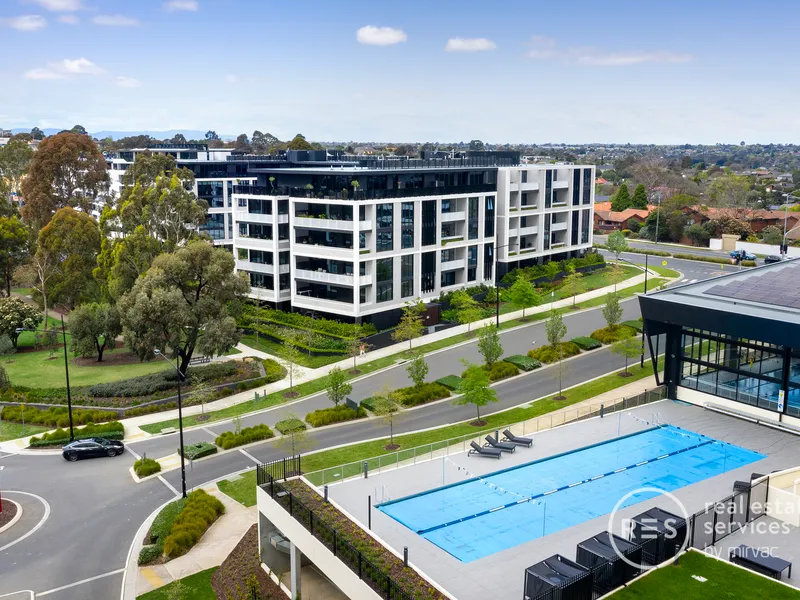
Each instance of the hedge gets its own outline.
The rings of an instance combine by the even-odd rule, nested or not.
[[[559,353],[558,348],[551,345],[547,345],[529,351],[528,356],[543,363],[553,363],[559,361]],[[561,359],[566,358],[580,354],[580,349],[574,342],[563,342],[559,344],[561,351]]]
[[[313,333],[308,344],[302,339],[294,339],[293,344],[302,350],[317,353],[326,353],[345,354],[349,352],[347,341],[340,338],[332,337],[317,333]],[[267,323],[266,324],[250,325],[248,329],[257,330],[260,334],[274,339],[285,344],[296,331],[290,328]]]
[[[653,256],[666,257],[670,257],[672,256],[669,252],[656,250],[649,250],[641,249],[629,246],[625,251],[633,253]],[[603,244],[597,244],[597,243],[593,245],[598,248],[608,249],[607,245]]]
[[[257,441],[268,439],[274,437],[272,430],[265,424],[259,424],[252,427],[241,429],[238,433],[234,431],[225,431],[215,439],[215,444],[225,450]]]
[[[196,460],[211,455],[216,454],[218,449],[215,445],[208,442],[199,442],[194,444],[184,446],[183,451],[184,457],[189,460]],[[180,449],[178,449],[179,455],[180,453]]]
[[[541,362],[539,361],[524,355],[512,355],[503,359],[504,361],[512,364],[524,371],[530,371],[541,367]]]
[[[41,409],[30,406],[24,406],[24,423],[55,427],[69,427],[69,416],[67,407],[51,407],[47,409]],[[113,420],[118,417],[114,411],[83,409],[72,409],[73,425],[84,425],[90,423],[99,423]],[[20,423],[23,421],[22,409],[18,406],[5,406],[0,414],[3,420]]]
[[[677,259],[683,259],[690,260],[713,263],[718,264],[731,264],[731,259],[727,258],[711,256],[705,256],[679,253],[672,256]]]
[[[254,324],[262,322],[270,322],[306,331],[310,331],[339,338],[350,339],[355,335],[355,325],[318,317],[314,318],[298,313],[289,313],[269,308],[257,308],[251,305],[246,305],[239,320],[239,326],[252,329]],[[364,323],[361,327],[362,335],[367,336],[375,334],[377,331],[374,325],[370,323]]]
[[[129,397],[148,396],[177,387],[178,374],[175,370],[170,369],[165,371],[107,383],[96,384],[88,388],[89,395],[96,397]],[[191,367],[187,373],[187,384],[191,385],[192,381],[200,379],[211,382],[225,379],[237,374],[244,364],[242,361],[222,361],[201,366]]]
[[[488,372],[490,382],[493,382],[517,375],[519,374],[519,369],[513,363],[502,361],[496,361],[489,368],[486,364],[481,367]],[[466,369],[462,374],[462,380],[466,375]]]
[[[743,260],[740,264],[744,267],[755,267],[756,265],[756,261],[747,260]]]
[[[275,360],[270,358],[261,360],[265,370],[265,375],[264,379],[266,384],[272,383],[281,380],[287,376],[287,369]]]
[[[173,523],[171,530],[163,542],[164,555],[169,559],[173,559],[186,553],[197,543],[208,528],[225,512],[225,508],[220,500],[200,489],[192,492],[188,495],[185,504]]]
[[[599,348],[603,345],[599,340],[589,337],[584,336],[580,336],[572,339],[571,341],[579,347],[582,351],[587,351]]]
[[[520,275],[530,280],[546,277],[546,274],[544,265],[532,265],[527,267],[513,269],[502,278],[502,283],[512,285]],[[563,261],[559,261],[560,271],[559,275],[567,271],[569,266],[574,266],[575,269],[605,263],[604,257],[600,254],[592,252],[588,254],[583,258],[575,258]]]
[[[383,399],[376,397],[369,397],[365,399],[362,399],[359,403],[360,406],[372,412],[375,412],[375,406],[376,402],[378,402]]]
[[[413,386],[399,389],[395,391],[395,398],[404,406],[416,406],[437,400],[449,397],[451,394],[449,389],[445,386],[437,382],[424,383],[420,386]]]
[[[643,325],[642,321],[638,320],[628,320],[620,323],[625,326],[630,327],[634,329],[638,332],[641,333],[643,329]]]
[[[632,337],[637,333],[635,329],[626,325],[618,325],[613,329],[607,327],[593,331],[591,337],[605,344],[612,344],[618,341]]]
[[[186,503],[187,499],[181,498],[166,505],[158,514],[154,520],[146,537],[147,544],[141,549],[138,559],[138,564],[143,565],[151,563],[159,559],[163,556],[163,542],[169,534],[177,517]],[[146,459],[145,460],[150,461],[153,459]]]
[[[135,461],[133,467],[137,477],[142,478],[157,473],[161,471],[161,465],[156,460],[145,457]]]
[[[460,376],[454,375],[448,375],[436,380],[435,382],[451,390],[458,390],[461,380]]]
[[[275,427],[281,434],[286,435],[286,434],[307,429],[306,424],[302,420],[295,418],[289,418],[276,422]]]
[[[314,427],[318,427],[327,425],[366,417],[367,413],[360,405],[356,411],[344,405],[339,406],[326,409],[320,409],[307,414],[304,420]]]
[[[90,437],[98,437],[113,440],[122,440],[124,437],[124,428],[123,424],[117,421],[112,421],[107,423],[95,425],[91,423],[81,428],[74,430],[75,435],[75,439]],[[54,431],[49,433],[45,433],[40,436],[31,437],[29,443],[30,447],[38,447],[64,445],[70,442],[69,429],[58,428]]]

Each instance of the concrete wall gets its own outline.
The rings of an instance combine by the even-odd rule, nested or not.
[[[780,247],[777,245],[736,241],[736,250],[745,250],[750,253],[767,255],[772,254],[776,255],[780,253]],[[793,257],[800,256],[800,247],[789,246],[787,252],[788,256]]]

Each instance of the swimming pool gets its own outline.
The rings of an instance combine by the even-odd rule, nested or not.
[[[378,506],[380,510],[463,562],[475,560],[609,513],[623,495],[642,487],[654,487],[669,492],[764,458],[761,454],[672,426],[663,426],[566,453],[542,459],[473,479],[384,503]],[[628,499],[622,506],[629,506],[655,496],[653,494],[637,494]],[[458,469],[452,461],[447,468]]]

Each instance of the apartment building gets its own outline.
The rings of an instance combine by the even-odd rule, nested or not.
[[[195,171],[197,196],[209,202],[208,222],[203,229],[216,244],[232,250],[238,270],[249,273],[253,296],[284,309],[300,309],[346,320],[362,320],[382,325],[395,323],[404,303],[419,298],[427,302],[448,291],[494,282],[496,267],[500,276],[517,266],[580,255],[592,245],[594,166],[521,165],[517,152],[478,152],[452,158],[417,159],[351,156],[329,151],[290,151],[284,156],[247,156],[230,151],[159,147],[151,150],[173,154],[180,165]],[[133,155],[122,153],[111,162],[112,171],[125,172],[138,150]]]

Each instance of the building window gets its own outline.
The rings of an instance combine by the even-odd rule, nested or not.
[[[592,175],[592,170],[587,168],[583,170],[583,204],[591,204],[591,192],[593,188]]]
[[[272,215],[272,200],[250,199],[246,202],[248,202],[248,212],[253,214]]]
[[[455,271],[446,271],[441,273],[441,286],[442,288],[450,286],[455,285],[456,281],[455,277],[456,273]]]
[[[579,228],[580,216],[579,211],[572,211],[572,225],[571,238],[570,243],[577,246],[579,238]]]
[[[436,216],[436,200],[428,200],[422,202],[422,246],[427,246],[436,244],[437,219]]]
[[[227,206],[229,209],[232,205],[232,204],[233,182],[229,180],[229,181],[226,182],[227,194]]]
[[[494,237],[495,215],[495,196],[487,196],[485,200],[484,227],[484,237]]]
[[[576,206],[580,204],[581,194],[580,196],[581,173],[581,169],[573,169],[573,179],[572,202],[573,206]]]
[[[248,254],[248,250],[243,248],[238,248],[237,254],[239,260],[245,260],[245,261],[249,259]]]
[[[201,231],[209,235],[212,240],[223,239],[225,238],[225,214],[211,214],[207,216],[207,222],[201,227]]]
[[[544,232],[543,234],[544,250],[550,250],[551,239],[550,232],[551,228],[552,214],[548,213],[544,215]]]
[[[546,172],[545,198],[545,208],[550,208],[552,204],[552,199],[553,191],[552,187],[553,177],[553,171],[549,169]]]
[[[280,290],[286,290],[290,289],[290,277],[289,273],[279,274],[279,286]]]
[[[493,276],[494,256],[494,245],[490,243],[484,245],[484,280],[491,280]]]
[[[376,252],[393,251],[393,204],[388,203],[376,205]]]
[[[582,210],[583,216],[582,218],[583,222],[583,226],[581,230],[581,244],[585,244],[589,242],[589,236],[591,229],[591,210]]]
[[[209,208],[225,208],[224,197],[224,185],[222,181],[201,181],[197,183],[198,190],[197,194],[199,199],[204,200],[208,203]]]
[[[401,210],[401,225],[402,229],[401,236],[401,248],[404,249],[414,248],[414,203],[408,203],[402,203]]]
[[[475,197],[470,197],[468,204],[468,239],[478,239],[478,228],[479,198]]]
[[[467,253],[467,277],[468,281],[475,281],[477,274],[478,250],[478,246],[474,245],[469,247]]]
[[[290,252],[286,251],[279,253],[279,264],[282,265],[288,265],[290,260]]]
[[[251,287],[272,290],[274,289],[274,276],[270,274],[259,273],[255,272],[248,272],[250,280]]]
[[[239,223],[239,233],[240,237],[270,240],[272,237],[272,226],[264,224],[244,223]]]
[[[393,258],[381,259],[376,261],[376,302],[379,303],[393,300]]]
[[[414,295],[414,255],[401,256],[401,298],[406,298]]]
[[[521,182],[523,183],[527,183],[528,179],[528,171],[526,170],[522,170],[521,173]]]
[[[250,255],[249,260],[253,263],[272,265],[273,263],[273,257],[272,253],[260,250],[249,250]]]
[[[359,301],[362,305],[363,304],[367,303],[367,290],[368,286],[361,286],[359,292]]]
[[[422,293],[429,293],[435,291],[436,259],[436,251],[426,252],[421,255],[421,287]]]

